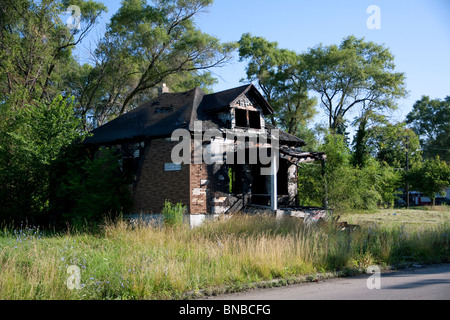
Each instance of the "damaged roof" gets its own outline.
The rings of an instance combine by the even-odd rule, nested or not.
[[[326,161],[327,157],[325,153],[321,152],[302,152],[302,151],[292,147],[285,146],[281,146],[279,150],[280,152],[281,158],[289,161],[290,162],[298,165],[302,163],[312,162],[319,161]]]
[[[112,144],[134,139],[157,137],[170,137],[175,129],[187,129],[193,132],[195,120],[204,122],[204,129],[211,128],[219,128],[221,124],[216,121],[213,115],[230,109],[237,99],[246,94],[258,104],[264,115],[269,115],[273,113],[273,109],[256,88],[251,84],[212,94],[207,94],[198,88],[182,93],[165,93],[135,109],[119,117],[92,131],[92,136],[85,139],[84,144]],[[305,145],[305,141],[280,130],[280,140],[299,146]],[[277,128],[266,123],[266,129],[269,131]]]
[[[96,144],[113,143],[131,139],[150,137],[166,136],[170,136],[174,130],[181,128],[188,129],[191,119],[192,110],[196,100],[199,100],[204,94],[202,90],[197,88],[190,91],[182,93],[166,93],[161,95],[147,103],[103,125],[92,131],[92,136],[85,139],[84,144]]]
[[[255,87],[254,85],[250,84],[251,85],[246,85],[216,93],[205,96],[200,106],[199,105],[199,110],[210,112],[218,112],[223,111],[229,109],[234,102],[240,97],[244,94],[248,93],[257,99],[258,104],[260,105],[264,115],[269,115],[273,113],[273,109],[266,100]]]

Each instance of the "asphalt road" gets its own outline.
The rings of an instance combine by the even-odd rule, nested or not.
[[[331,279],[322,281],[268,289],[257,289],[247,292],[218,296],[211,300],[450,300],[450,264],[410,268],[397,271],[382,272],[379,274],[367,274],[354,277],[340,278]]]

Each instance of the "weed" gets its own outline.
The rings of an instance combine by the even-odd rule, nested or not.
[[[208,223],[193,230],[186,227],[169,228],[149,225],[132,225],[122,220],[105,223],[97,233],[76,232],[53,234],[31,227],[16,229],[2,229],[0,240],[0,299],[178,299],[189,293],[197,295],[201,292],[220,292],[224,290],[239,290],[261,282],[280,283],[312,275],[340,270],[348,273],[374,264],[385,265],[450,261],[450,224],[445,224],[416,227],[394,226],[370,223],[351,233],[342,232],[337,229],[318,226],[305,226],[297,220],[290,218],[279,220],[271,216],[257,215],[253,216],[237,215],[230,218]],[[67,268],[72,265],[79,266],[81,273],[81,290],[70,290],[67,286]]]

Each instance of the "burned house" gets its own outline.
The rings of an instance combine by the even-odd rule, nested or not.
[[[299,165],[305,162],[325,160],[325,154],[302,152],[301,148],[306,144],[303,140],[279,130],[265,121],[264,117],[272,113],[273,109],[253,85],[246,85],[209,95],[198,88],[182,93],[163,92],[158,97],[94,130],[92,136],[86,139],[85,145],[94,151],[101,147],[113,147],[122,154],[120,163],[122,170],[130,173],[129,186],[134,204],[134,214],[159,214],[166,200],[185,205],[191,218],[203,219],[207,215],[221,214],[238,212],[249,206],[274,209],[297,206],[297,174]]]

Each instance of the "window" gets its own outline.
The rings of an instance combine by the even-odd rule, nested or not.
[[[229,165],[228,169],[229,187],[229,193],[232,194],[241,194],[243,190],[242,179],[242,165]]]
[[[236,123],[235,121],[236,126],[241,127],[247,127],[247,110],[241,109],[235,109],[235,117]]]
[[[252,111],[244,109],[240,109],[236,108],[235,111],[235,123],[236,127],[241,127],[257,129],[261,129],[261,123],[260,112],[258,111]]]
[[[137,178],[137,174],[139,166],[139,158],[135,158],[127,157],[128,158],[123,158],[122,163],[122,170],[125,177],[126,181],[128,184],[132,184]]]
[[[120,152],[122,156],[119,161],[120,167],[128,184],[132,184],[133,182],[137,180],[137,177],[140,165],[145,148],[145,142],[139,142],[137,143],[127,143],[120,146]]]
[[[257,111],[248,111],[249,117],[248,115],[249,121],[249,127],[252,128],[257,129],[261,129],[261,124],[260,113]]]

